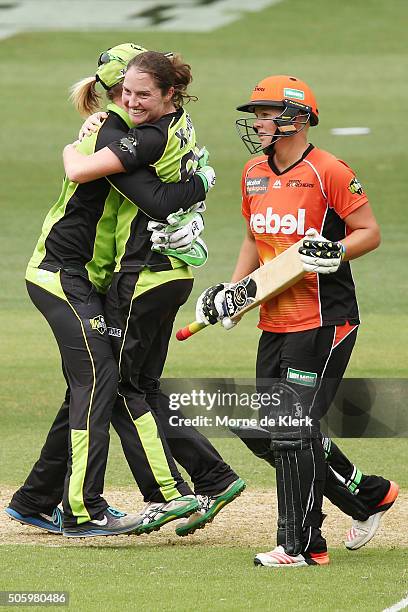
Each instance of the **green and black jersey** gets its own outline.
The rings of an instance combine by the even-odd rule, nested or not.
[[[191,119],[183,108],[166,115],[153,124],[145,124],[133,129],[116,141],[108,145],[121,161],[127,173],[132,173],[142,167],[148,167],[153,175],[166,183],[183,182],[188,183],[197,167],[198,155],[194,128]],[[125,198],[119,209],[116,236],[116,264],[115,271],[135,271],[146,267],[153,271],[162,271],[184,266],[184,262],[151,251],[150,233],[147,229],[149,219],[166,220],[159,206],[155,214],[151,214],[142,205],[138,211],[132,202]],[[184,208],[180,203],[179,208]]]
[[[181,208],[186,209],[205,196],[203,184],[200,178],[194,177],[186,183],[166,184],[147,168],[140,168],[130,174],[119,174],[80,185],[72,182],[65,177],[59,199],[49,212],[43,224],[42,232],[28,266],[54,272],[62,269],[75,272],[89,278],[99,291],[105,291],[109,285],[115,262],[115,231],[118,212],[125,200],[137,215],[142,210],[151,218],[163,218]],[[119,107],[113,104],[108,106],[109,116],[97,134],[84,139],[77,148],[83,153],[90,154],[123,136],[130,126],[128,115]],[[171,265],[168,258],[163,257],[165,265]]]

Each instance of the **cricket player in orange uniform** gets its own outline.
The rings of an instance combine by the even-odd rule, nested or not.
[[[380,242],[380,231],[363,188],[349,166],[328,152],[318,149],[308,142],[308,127],[318,125],[319,114],[314,94],[307,84],[294,77],[282,75],[265,78],[253,90],[250,101],[237,109],[256,116],[237,120],[239,134],[251,153],[264,152],[246,163],[242,177],[242,213],[246,222],[246,233],[231,282],[236,282],[275,257],[303,237],[303,243],[299,250],[306,274],[303,280],[261,306],[259,327],[262,331],[259,344],[256,369],[258,390],[280,393],[280,405],[271,407],[269,415],[274,417],[267,439],[253,441],[241,436],[250,449],[276,467],[278,510],[277,546],[274,550],[256,555],[254,564],[271,567],[325,565],[329,563],[326,542],[321,533],[323,493],[355,520],[345,543],[348,549],[357,549],[369,541],[376,532],[381,515],[392,505],[398,494],[398,485],[381,477],[364,475],[352,464],[332,441],[321,436],[318,422],[330,406],[348,363],[357,336],[359,313],[349,261],[377,248]],[[229,282],[208,288],[197,301],[197,320],[213,324],[220,320],[230,328],[224,298]]]

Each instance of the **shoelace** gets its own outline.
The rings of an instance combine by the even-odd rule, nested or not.
[[[52,522],[55,526],[60,527],[62,526],[62,514],[59,508],[57,506],[53,511],[52,517]]]
[[[142,512],[143,517],[148,519],[149,521],[154,519],[160,514],[165,514],[166,510],[164,510],[164,506],[167,504],[162,503],[158,503],[152,502],[154,503],[147,504],[143,511]]]

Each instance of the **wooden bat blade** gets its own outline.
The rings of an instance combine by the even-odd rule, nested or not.
[[[232,300],[236,304],[231,304],[230,318],[234,320],[241,318],[245,313],[260,305],[266,301],[279,294],[295,284],[304,277],[306,273],[303,267],[298,250],[304,240],[301,239],[269,262],[258,268],[244,279],[235,284],[236,287]],[[239,286],[246,284],[247,287],[250,283],[252,288],[251,295],[248,296],[244,304],[245,297],[241,296],[241,305],[236,303],[239,300]],[[237,311],[233,313],[233,309],[238,306]],[[238,295],[236,299],[235,297],[235,291]]]
[[[269,262],[261,266],[249,275],[225,291],[225,304],[230,318],[234,321],[238,320],[249,311],[281,293],[301,280],[306,274],[303,267],[298,250],[303,242],[302,238]],[[203,323],[195,321],[177,331],[176,336],[177,340],[185,340],[207,326]]]

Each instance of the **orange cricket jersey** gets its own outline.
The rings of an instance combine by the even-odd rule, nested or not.
[[[329,153],[309,145],[301,159],[282,173],[275,167],[271,158],[261,156],[251,159],[245,166],[242,178],[242,212],[256,241],[260,265],[268,262],[301,238],[309,228],[316,228],[327,240],[338,241],[345,237],[347,231],[344,218],[368,201],[358,180],[349,166]],[[300,282],[261,306],[259,328],[266,331],[279,332],[301,331],[327,325],[359,324],[359,314],[350,264],[344,261],[336,273],[327,275],[308,273]]]

